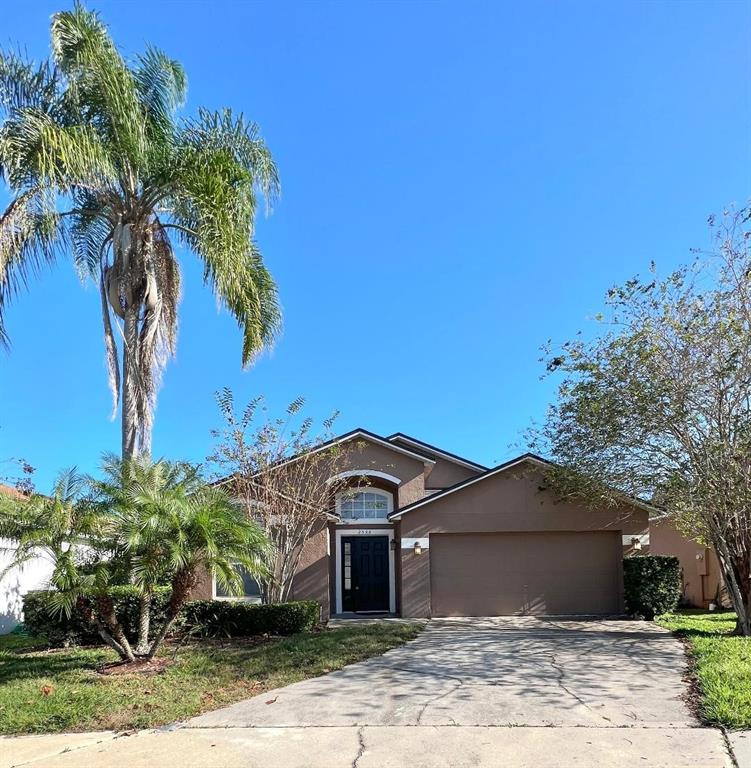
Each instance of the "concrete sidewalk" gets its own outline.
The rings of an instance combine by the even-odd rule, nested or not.
[[[131,768],[345,768],[451,768],[466,766],[537,768],[632,768],[643,765],[652,768],[730,768],[731,764],[719,731],[693,728],[654,729],[543,727],[364,726],[353,727],[182,729],[171,732],[145,731],[126,737],[114,738],[112,734],[84,734],[71,741],[71,751],[53,756],[44,746],[44,737],[0,741],[0,767],[25,766],[32,768],[109,768],[116,766]],[[31,739],[35,739],[32,750],[20,747]],[[18,757],[8,761],[10,751]]]

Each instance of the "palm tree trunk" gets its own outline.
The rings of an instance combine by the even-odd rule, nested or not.
[[[124,325],[122,396],[122,456],[123,460],[132,458],[136,454],[137,417],[138,409],[137,405],[138,379],[138,324],[137,307],[129,307],[125,310]]]
[[[167,613],[167,620],[153,641],[147,655],[148,660],[153,659],[176,620],[191,591],[195,586],[197,580],[195,574],[192,570],[178,572],[173,578],[172,583],[172,591]]]
[[[134,662],[135,658],[129,642],[120,623],[119,622],[116,615],[113,600],[108,596],[104,596],[96,599],[96,604],[97,612],[101,619],[106,625],[113,639],[122,650],[120,654],[124,661],[130,662]]]
[[[85,621],[95,628],[104,642],[118,654],[123,661],[127,660],[126,654],[122,646],[114,639],[101,619],[94,611],[89,598],[79,597],[77,601],[76,608],[83,617]]]
[[[136,655],[147,655],[149,648],[148,644],[150,627],[151,595],[149,592],[145,592],[139,596],[139,625],[137,645],[135,651]]]

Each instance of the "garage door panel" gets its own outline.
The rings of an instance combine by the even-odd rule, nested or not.
[[[432,614],[436,616],[546,614],[611,614],[620,611],[620,554],[618,534],[607,532],[514,534],[431,534],[430,554]]]

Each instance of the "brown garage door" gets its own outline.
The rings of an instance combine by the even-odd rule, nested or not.
[[[430,538],[431,599],[433,616],[481,616],[525,614],[540,615],[612,614],[620,612],[621,548],[618,533],[573,533],[497,534],[433,534]]]

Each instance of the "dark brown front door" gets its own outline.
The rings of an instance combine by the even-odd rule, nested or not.
[[[388,536],[354,536],[342,538],[341,567],[342,571],[342,606],[344,611],[363,612],[389,612],[389,570],[388,563],[389,541]]]

